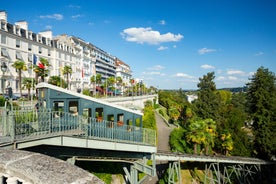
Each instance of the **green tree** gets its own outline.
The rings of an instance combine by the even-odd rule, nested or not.
[[[220,99],[218,94],[217,94],[215,82],[213,81],[215,77],[214,72],[210,72],[212,73],[208,73],[198,80],[200,81],[197,86],[198,86],[199,90],[198,95],[198,99],[195,101],[194,106],[194,110],[197,116],[203,119],[207,119],[210,118],[218,122],[220,120],[219,119]]]
[[[12,67],[14,67],[18,73],[19,85],[20,92],[20,96],[22,96],[22,71],[26,71],[27,69],[25,62],[23,61],[17,60],[19,61],[15,61],[12,65]]]
[[[23,82],[22,85],[23,89],[27,89],[28,93],[28,99],[32,98],[31,97],[30,93],[32,88],[33,90],[35,87],[35,83],[33,78],[23,78]]]
[[[197,150],[199,145],[203,143],[204,143],[205,139],[204,130],[204,122],[200,120],[191,120],[189,125],[188,126],[188,131],[186,135],[186,137],[187,141],[192,143],[194,146],[194,154],[197,154]]]
[[[247,94],[248,110],[252,119],[253,123],[254,132],[254,147],[257,152],[258,157],[266,159],[270,158],[274,155],[276,155],[276,131],[275,133],[276,127],[276,87],[275,80],[276,82],[275,74],[263,67],[260,67],[250,80],[250,81],[247,85],[248,89]]]
[[[67,65],[63,67],[63,75],[67,76],[66,77],[67,86],[71,86],[69,84],[69,77],[72,73],[72,67]]]
[[[33,65],[33,69],[36,74],[35,78],[36,80],[36,82],[38,82],[38,78],[41,77],[41,81],[43,82],[45,81],[45,77],[47,77],[49,73],[49,69],[48,69],[50,65],[50,64],[47,59],[41,57],[40,59],[39,57],[39,64]]]
[[[221,137],[220,137],[222,141],[222,147],[224,151],[224,153],[226,156],[230,155],[230,153],[233,149],[233,141],[230,133],[225,133],[221,134]]]
[[[66,82],[63,80],[65,79],[63,79],[59,76],[51,76],[49,79],[48,83],[59,87],[66,88],[67,86]]]
[[[96,84],[99,86],[102,82],[102,78],[101,74],[96,74]]]

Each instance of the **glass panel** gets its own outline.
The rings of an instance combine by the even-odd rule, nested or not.
[[[73,116],[77,116],[78,114],[78,101],[69,101],[69,111]]]
[[[95,111],[95,117],[96,117],[98,121],[102,121],[103,119],[103,108],[96,108]]]
[[[55,111],[64,112],[64,102],[62,101],[54,101],[53,104],[53,110]]]

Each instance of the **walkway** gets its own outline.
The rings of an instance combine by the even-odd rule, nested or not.
[[[158,151],[165,152],[170,152],[169,140],[170,134],[173,129],[173,127],[168,126],[168,125],[162,117],[156,112],[155,111],[155,116],[157,125],[158,139]]]

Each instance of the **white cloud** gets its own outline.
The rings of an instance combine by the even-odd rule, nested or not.
[[[72,5],[72,4],[68,6],[69,8],[76,9],[80,9],[81,7],[77,5]]]
[[[196,77],[194,77],[184,73],[177,73],[173,76],[176,77],[185,78],[192,79]]]
[[[198,53],[201,55],[212,52],[216,52],[216,49],[215,49],[202,48],[198,50]]]
[[[201,64],[201,68],[206,69],[214,69],[216,67],[206,64],[202,65]]]
[[[79,14],[71,16],[73,18],[71,19],[76,19],[82,17],[80,16],[82,15]]]
[[[234,80],[234,81],[238,79],[237,77],[233,76],[229,76],[228,79],[232,81]]]
[[[164,69],[164,66],[158,65],[156,65],[150,68],[147,69],[149,70],[155,70],[156,71]]]
[[[159,24],[164,25],[166,24],[165,20],[161,20],[160,19]]]
[[[216,78],[218,79],[216,80],[220,81],[225,80],[225,77],[224,76],[220,76]]]
[[[260,56],[264,54],[264,53],[260,51],[261,52],[256,53],[255,56]]]
[[[160,46],[157,50],[161,51],[162,50],[167,50],[168,48],[169,47]]]
[[[152,30],[152,28],[148,27],[149,28],[138,27],[140,28],[132,27],[134,28],[130,28],[124,29],[122,33],[121,34],[122,36],[126,41],[139,43],[141,44],[145,43],[152,44],[159,44],[165,42],[175,42],[180,41],[183,37],[183,35],[179,34],[176,35],[169,32],[165,34],[161,34],[159,33],[161,32]]]
[[[40,18],[43,19],[49,19],[62,20],[63,19],[63,15],[61,14],[53,14],[51,15],[41,15]]]
[[[175,45],[173,45],[173,48],[177,48],[177,46]]]
[[[50,25],[48,25],[46,26],[45,27],[46,30],[51,30],[52,28],[52,26]]]
[[[240,70],[228,70],[227,73],[229,75],[243,75],[246,73]]]
[[[158,71],[152,71],[148,72],[144,72],[141,74],[146,75],[154,75],[165,76],[165,74]]]

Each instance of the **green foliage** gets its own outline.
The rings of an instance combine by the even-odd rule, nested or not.
[[[147,105],[146,107],[145,105],[144,111],[144,115],[142,119],[143,124],[143,128],[147,128],[157,130],[156,123],[155,115],[154,113],[154,109],[152,105]]]
[[[255,138],[254,143],[254,147],[257,153],[260,158],[270,159],[273,155],[276,155],[276,131],[275,133],[276,125],[276,79],[275,74],[271,72],[267,69],[260,67],[250,80],[250,81],[247,85],[248,89],[247,94],[248,110],[252,118],[254,131],[253,131]]]
[[[187,153],[191,153],[194,151],[190,148],[191,146],[188,142],[187,143],[185,138],[186,134],[186,130],[181,127],[173,129],[173,130],[170,135],[169,142],[170,147],[173,152]]]
[[[174,122],[180,122],[181,124],[185,124],[185,122],[187,119],[185,113],[185,109],[190,106],[190,105],[187,100],[187,96],[184,93],[181,89],[177,91],[164,91],[160,90],[158,93],[159,97],[159,104],[166,108],[167,109],[167,113],[169,116],[171,121]]]
[[[203,119],[205,120],[199,119],[192,119],[189,123],[186,136],[187,141],[193,144],[194,144],[194,154],[197,154],[197,150],[199,145],[201,145],[205,147],[205,151],[207,155],[208,154],[210,153],[210,148],[214,147],[214,144],[216,136],[216,122],[211,119]]]
[[[193,107],[195,112],[196,112],[197,116],[203,119],[207,119],[210,118],[216,121],[219,121],[219,112],[220,106],[221,100],[220,102],[220,97],[217,92],[215,83],[213,81],[215,77],[214,72],[210,72],[212,73],[208,73],[198,80],[200,81],[197,86],[199,87],[198,98],[195,102]]]
[[[5,97],[4,96],[0,96],[0,105],[1,107],[5,106]]]
[[[90,96],[90,90],[88,88],[84,88],[86,89],[83,89],[82,94],[89,96]]]
[[[64,79],[63,79],[59,76],[51,76],[49,79],[48,83],[59,87],[66,88],[67,86],[67,84]]]

